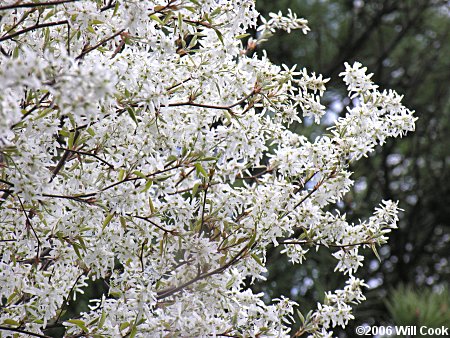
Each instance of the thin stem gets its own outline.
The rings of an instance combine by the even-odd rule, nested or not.
[[[176,231],[172,230],[165,229],[165,228],[150,220],[149,218],[137,215],[130,214],[126,214],[127,216],[140,219],[145,221],[149,223],[158,228],[166,233],[173,234],[171,235],[176,235]]]
[[[17,195],[17,197],[21,206],[23,212],[26,218],[26,226],[30,228],[31,228],[32,231],[37,241],[37,252],[36,257],[38,261],[40,256],[40,251],[41,243],[37,234],[26,211],[19,195]]]
[[[124,29],[121,30],[111,36],[104,39],[99,42],[95,45],[87,48],[83,50],[81,54],[80,54],[74,59],[78,60],[82,58],[87,54],[101,46],[103,44],[113,39],[118,36],[124,32]]]
[[[5,180],[1,179],[0,178],[0,182],[6,184],[10,186],[14,186],[15,185]]]
[[[54,169],[53,169],[51,177],[49,182],[50,184],[59,172],[64,166],[69,157],[70,153],[70,150],[67,149],[64,153],[63,155]],[[77,131],[75,131],[73,142],[74,145],[80,133]]]
[[[115,7],[116,6],[116,2],[114,0],[110,0],[107,5],[101,8],[100,11],[101,12],[102,12]]]
[[[204,279],[211,276],[222,272],[232,265],[236,263],[242,255],[243,256],[250,248],[248,243],[231,259],[227,263],[220,267],[211,271],[204,273],[200,274],[196,277],[182,284],[177,287],[174,287],[158,292],[156,298],[159,300],[170,296],[182,290],[188,286],[193,284],[200,280]]]
[[[93,204],[96,200],[94,196],[97,194],[95,193],[89,193],[91,194],[87,194],[78,196],[62,195],[48,194],[44,194],[40,195],[43,197],[54,198],[66,199],[89,204]],[[86,200],[87,197],[92,197],[87,199]]]
[[[247,95],[238,101],[230,105],[225,106],[221,105],[215,105],[196,103],[191,101],[181,102],[170,103],[169,102],[168,107],[186,106],[191,106],[204,108],[213,109],[226,110],[232,113],[231,110],[234,107],[239,105],[243,103],[252,96],[258,92],[258,89],[254,89]]]
[[[20,329],[16,328],[9,327],[1,325],[0,326],[0,330],[4,330],[9,331],[21,333],[29,335],[36,337],[45,338],[52,338],[51,336],[43,335]]]
[[[10,5],[0,6],[0,10],[5,10],[21,8],[31,8],[49,6],[53,6],[55,5],[67,3],[81,1],[79,0],[59,0],[55,1],[52,1],[36,3],[33,2],[31,3],[14,4]]]
[[[166,91],[169,91],[176,88],[177,87],[191,80],[193,78],[188,77],[190,78],[187,78],[187,79],[173,85],[167,88],[166,87]]]
[[[336,243],[329,244],[325,244],[319,243],[315,241],[309,240],[302,241],[292,240],[278,241],[279,244],[290,245],[303,245],[307,244],[314,245],[318,245],[326,247],[344,248],[356,246],[367,245],[372,245],[373,238],[371,238],[366,241],[362,242],[345,244],[334,244]]]
[[[69,299],[73,293],[74,289],[75,289],[76,285],[82,276],[86,274],[86,272],[83,272],[82,274],[78,276],[71,288],[69,292],[65,298],[63,302],[63,304],[61,310],[58,315],[55,321],[56,324],[60,319],[60,318],[63,313],[64,307],[67,307],[69,304]]]
[[[12,125],[11,128],[12,129],[13,129],[21,122],[27,117],[34,111],[39,108],[40,108],[40,104],[42,104],[44,100],[46,100],[50,94],[48,91],[47,93],[45,93],[39,101],[39,103],[34,106],[21,117],[21,121]]]
[[[76,150],[59,147],[57,147],[58,149],[63,150],[81,155],[91,156],[95,158],[108,166],[112,169],[115,169],[113,165],[112,165],[95,154],[94,154],[87,152]]]
[[[142,177],[135,177],[133,178],[126,178],[120,181],[114,183],[101,189],[102,192],[112,188],[120,184],[127,182],[134,181],[142,179],[145,179]],[[163,170],[159,170],[153,173],[146,175],[145,178],[149,178],[159,174],[167,172],[180,167],[182,165],[180,164],[173,167],[167,168]]]
[[[31,31],[42,28],[54,26],[61,25],[69,24],[67,20],[63,20],[63,21],[54,22],[39,24],[29,27],[9,35],[0,38],[0,42],[8,40],[28,32]]]

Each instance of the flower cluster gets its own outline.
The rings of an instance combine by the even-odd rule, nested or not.
[[[301,264],[314,247],[327,246],[338,262],[335,270],[349,277],[346,288],[327,294],[327,302],[304,320],[301,330],[317,337],[329,335],[335,325],[345,325],[351,317],[351,304],[363,300],[360,287],[365,284],[353,276],[364,262],[357,250],[386,242],[386,235],[397,222],[397,204],[386,200],[369,220],[349,225],[345,216],[330,208],[353,186],[348,164],[373,150],[376,145],[415,129],[413,113],[401,105],[401,97],[391,91],[379,92],[359,63],[347,65],[343,76],[355,103],[327,135],[310,140],[287,129],[290,123],[312,117],[319,124],[326,108],[320,102],[328,80],[307,70],[273,65],[265,53],[244,53],[243,40],[250,28],[257,28],[259,15],[252,0],[117,0],[113,1],[71,0],[38,2],[13,0],[0,3],[0,331],[43,334],[49,329],[65,327],[66,334],[89,337],[230,336],[289,336],[296,303],[284,297],[268,304],[246,287],[245,281],[265,279],[267,249],[280,245],[292,263]],[[91,301],[89,309],[67,320],[67,304],[85,290],[89,281],[101,281],[106,291]],[[275,13],[261,26],[262,36],[277,29],[308,31],[307,22],[289,12],[287,17]]]

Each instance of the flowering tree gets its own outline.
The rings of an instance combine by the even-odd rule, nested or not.
[[[330,336],[335,325],[345,326],[352,317],[351,305],[364,300],[361,288],[366,284],[354,276],[364,261],[358,250],[387,242],[386,234],[397,225],[397,203],[385,200],[368,220],[349,225],[345,216],[331,208],[352,186],[348,164],[368,154],[378,144],[413,130],[415,119],[394,91],[380,91],[360,64],[346,65],[342,76],[353,102],[346,115],[338,119],[329,133],[312,140],[289,131],[289,124],[307,117],[319,124],[326,108],[319,102],[328,80],[306,70],[272,65],[265,54],[254,54],[255,47],[277,29],[308,31],[307,21],[292,15],[271,14],[269,19],[260,18],[252,0],[87,0],[31,1],[6,0],[0,4],[0,141],[0,328],[6,335],[14,333],[43,337],[47,328],[65,326],[67,337],[231,336],[299,336],[307,332],[314,337]],[[284,255],[296,265],[307,258],[308,248],[331,247],[337,261],[336,270],[348,277],[344,289],[328,292],[316,311],[304,315],[289,298],[276,299],[268,305],[244,286],[244,280],[264,279],[266,250],[282,244]],[[92,300],[90,310],[68,320],[62,320],[68,301],[76,298],[90,280],[102,279],[109,289],[101,299]],[[289,333],[295,314],[302,323],[299,331]],[[260,21],[256,37],[241,42]]]

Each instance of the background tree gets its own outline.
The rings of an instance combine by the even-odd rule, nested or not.
[[[450,236],[449,232],[450,174],[449,166],[450,150],[450,88],[448,84],[450,77],[450,35],[449,2],[437,0],[405,1],[282,1],[262,1],[258,4],[261,11],[276,11],[285,5],[309,19],[312,32],[306,36],[278,34],[262,46],[274,60],[290,64],[298,64],[331,78],[333,90],[328,92],[329,120],[345,114],[341,101],[344,88],[339,83],[337,75],[342,69],[342,62],[357,60],[368,66],[381,88],[394,88],[405,95],[404,101],[417,112],[417,132],[401,140],[390,140],[372,156],[353,165],[357,178],[355,191],[348,195],[341,207],[353,221],[366,216],[372,202],[384,196],[401,201],[400,207],[405,209],[400,219],[400,229],[392,234],[389,245],[380,249],[381,264],[372,254],[370,268],[364,272],[372,288],[368,294],[369,301],[358,307],[356,323],[384,323],[392,319],[386,310],[383,298],[401,284],[439,287],[448,285],[450,270],[448,258]],[[306,268],[297,269],[287,264],[280,264],[276,250],[268,261],[272,262],[269,282],[260,288],[272,296],[279,294],[296,295],[299,302],[314,307],[312,299],[325,289],[339,282],[339,278],[327,269],[328,259],[326,255],[315,257]],[[303,132],[309,129],[299,124],[295,129]],[[351,326],[347,331],[350,336],[354,332]],[[318,131],[315,127],[308,131],[313,134]]]

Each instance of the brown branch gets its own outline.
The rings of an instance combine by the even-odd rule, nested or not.
[[[201,235],[204,225],[205,216],[205,212],[207,199],[207,194],[209,186],[209,182],[208,184],[206,184],[204,191],[204,196],[202,204],[201,222],[200,228],[199,231],[199,236]]]
[[[190,77],[188,78],[187,79],[173,85],[167,88],[166,87],[166,91],[169,91],[189,81],[193,78]]]
[[[232,259],[222,266],[218,268],[208,272],[200,274],[196,277],[176,287],[169,288],[161,291],[157,293],[156,299],[160,300],[170,296],[199,281],[206,278],[211,276],[222,272],[237,262],[241,256],[242,256],[250,249],[247,243]]]
[[[183,172],[179,175],[182,176],[176,183],[175,186],[176,187],[181,183],[194,172],[196,168],[195,167],[193,168],[186,174]]]
[[[3,183],[12,187],[15,185],[5,180],[1,179],[0,179],[0,183]]]
[[[120,52],[121,52],[124,47],[126,43],[126,39],[130,36],[129,33],[125,32],[124,32],[120,34],[121,38],[121,40],[119,44],[114,51],[110,59],[112,59]]]
[[[315,241],[310,240],[300,241],[296,240],[292,240],[278,241],[279,244],[290,245],[306,245],[304,244],[313,245],[317,245],[326,247],[343,248],[364,245],[372,245],[373,243],[374,238],[371,238],[366,241],[362,242],[345,244],[334,244],[336,243],[327,244],[319,243]]]
[[[36,337],[45,338],[52,338],[51,336],[43,335],[35,333],[17,328],[8,327],[6,326],[0,325],[0,330],[4,330],[9,331],[21,333],[29,335]]]
[[[116,2],[114,0],[110,0],[107,5],[103,6],[105,7],[100,8],[100,12],[102,12],[115,7],[116,6]]]
[[[50,184],[59,172],[64,166],[70,154],[70,150],[66,150],[63,155],[54,169],[53,169],[51,178],[50,178],[49,182]],[[77,131],[75,131],[73,142],[74,145],[80,133]]]
[[[182,165],[180,164],[163,170],[159,170],[153,173],[149,174],[144,177],[137,177],[125,179],[114,183],[100,190],[100,191],[88,193],[72,195],[66,195],[46,194],[42,194],[41,197],[55,198],[66,199],[89,204],[92,204],[96,202],[95,196],[100,193],[109,189],[113,188],[113,187],[126,182],[130,182],[151,177],[180,167]]]
[[[40,108],[40,104],[42,104],[45,99],[47,99],[50,94],[49,92],[48,92],[44,94],[39,101],[38,104],[35,105],[28,111],[22,116],[20,122],[16,123],[11,126],[11,129],[13,129],[27,117],[34,111],[39,108]]]
[[[123,33],[125,29],[123,29],[110,36],[106,38],[105,38],[93,46],[85,48],[75,59],[76,60],[82,59],[85,55],[96,49],[102,45],[103,44],[113,39]]]
[[[26,211],[19,195],[17,195],[17,197],[21,206],[23,212],[26,218],[26,227],[32,228],[31,229],[37,241],[37,251],[36,258],[39,262],[40,255],[40,251],[41,243],[39,238],[36,232]]]
[[[135,181],[137,180],[144,179],[144,177],[135,177],[131,178],[126,178],[120,181],[118,181],[106,187],[101,189],[102,192],[112,188],[120,184],[127,182]],[[167,172],[177,168],[181,167],[181,164],[179,164],[173,167],[167,168],[163,170],[159,170],[153,173],[146,175],[145,178],[149,178],[159,174]]]
[[[96,198],[94,197],[97,193],[90,193],[88,194],[76,196],[65,195],[45,194],[40,195],[43,197],[52,198],[56,198],[65,199],[88,204],[92,204],[96,202]]]
[[[76,285],[82,276],[86,274],[89,271],[85,271],[76,278],[78,279],[76,279],[64,300],[62,306],[58,315],[55,321],[55,323],[58,323],[65,307],[69,306],[69,299],[73,293],[76,286]]]
[[[14,33],[0,38],[0,42],[8,40],[28,32],[31,31],[42,28],[60,25],[69,25],[68,21],[66,20],[61,20],[63,21],[54,22],[39,24],[33,25],[35,26],[28,27],[24,29]]]
[[[59,147],[57,147],[58,149],[63,150],[81,155],[91,156],[95,158],[108,166],[112,169],[115,169],[113,165],[104,160],[98,156],[98,155],[87,152],[76,150]]]
[[[3,35],[4,36],[8,35],[11,32],[17,28],[34,10],[30,10],[32,11],[25,12],[19,20],[6,31]]]
[[[0,10],[5,10],[21,8],[31,8],[49,6],[53,6],[55,5],[67,3],[81,1],[79,0],[59,0],[55,1],[52,1],[36,3],[32,2],[33,3],[21,3],[23,4],[18,3],[10,5],[0,6]]]
[[[173,3],[177,1],[178,0],[169,0],[167,5],[163,6],[156,6],[154,7],[154,11],[148,14],[148,16],[150,16],[156,14],[161,13],[167,9],[170,9],[174,7]]]
[[[151,224],[161,230],[172,235],[177,235],[177,231],[175,230],[170,230],[166,229],[163,227],[152,221],[147,217],[140,216],[127,213],[128,214],[124,214],[127,216],[140,219],[145,221]]]
[[[225,106],[221,105],[215,105],[196,103],[191,101],[181,102],[170,103],[167,105],[168,107],[187,106],[191,106],[205,108],[211,109],[226,110],[233,114],[234,116],[234,113],[230,110],[234,107],[239,105],[243,103],[252,96],[259,92],[259,88],[255,88],[247,95],[238,101],[230,105]]]

